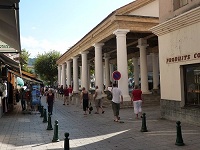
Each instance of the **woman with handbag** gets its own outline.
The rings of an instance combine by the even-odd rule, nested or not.
[[[87,115],[87,111],[89,111],[90,114],[89,107],[89,94],[87,90],[86,91],[85,87],[82,88],[81,97],[81,102],[83,105],[83,111],[85,112],[84,115]]]

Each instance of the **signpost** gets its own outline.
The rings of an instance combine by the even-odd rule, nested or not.
[[[118,71],[114,71],[112,74],[113,79],[115,80],[119,80],[121,77],[121,73]]]

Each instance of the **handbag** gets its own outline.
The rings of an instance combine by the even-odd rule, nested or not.
[[[89,110],[90,111],[94,110],[93,109],[93,108],[91,104],[91,103],[90,101]]]

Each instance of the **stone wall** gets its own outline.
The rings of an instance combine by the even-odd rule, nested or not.
[[[167,100],[161,99],[160,106],[161,113],[161,117],[166,119],[178,121],[185,122],[193,124],[200,125],[200,110],[199,108],[189,107],[181,107],[180,102],[181,101]]]

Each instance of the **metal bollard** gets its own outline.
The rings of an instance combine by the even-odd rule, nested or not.
[[[43,118],[44,116],[43,121],[43,123],[46,123],[47,121],[47,113],[46,109],[44,109]]]
[[[177,136],[175,145],[180,146],[186,145],[183,143],[181,128],[181,124],[180,126],[181,122],[179,121],[176,122],[177,126],[176,125],[177,132]]]
[[[58,120],[55,121],[54,130],[54,134],[52,142],[59,142],[58,133]]]
[[[52,115],[48,114],[48,123],[47,130],[53,130],[51,120],[51,116]]]
[[[148,132],[146,125],[146,115],[147,114],[143,113],[142,118],[142,126],[140,131],[143,132]]]
[[[65,134],[64,145],[64,150],[70,150],[69,142],[69,138],[67,137],[69,137],[69,133],[66,132]]]
[[[43,116],[44,114],[44,106],[41,106],[41,113],[40,111],[41,115],[40,117],[45,117]]]

